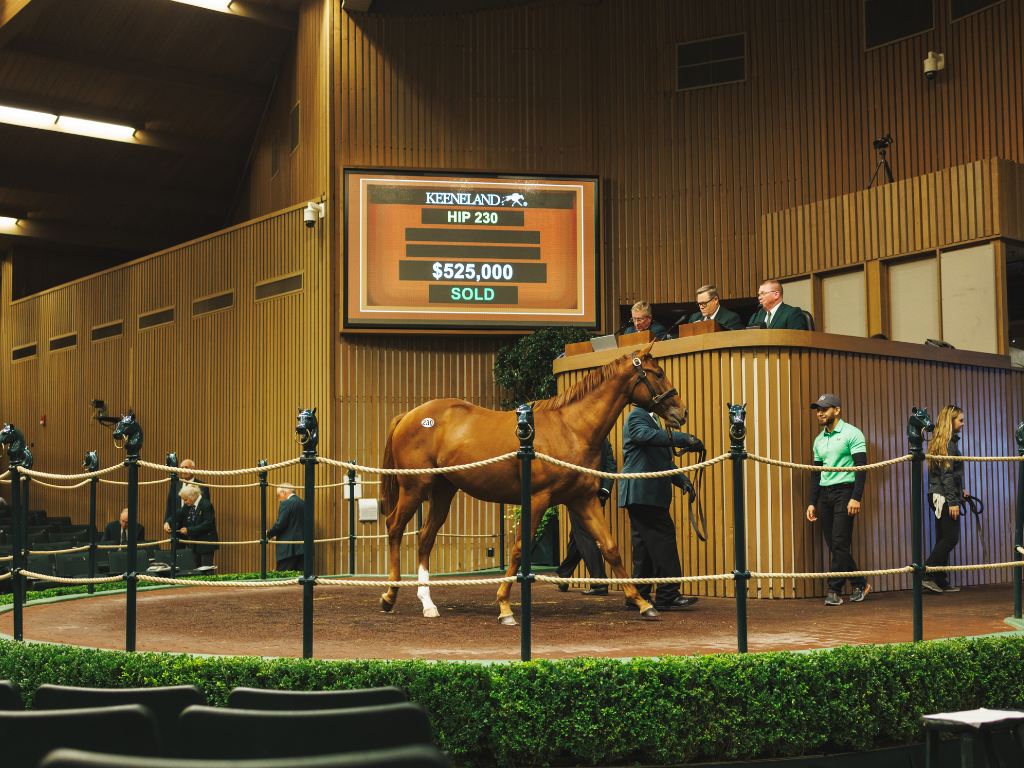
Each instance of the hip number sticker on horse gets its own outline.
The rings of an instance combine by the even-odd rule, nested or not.
[[[434,420],[430,418],[426,418],[421,421],[421,425],[424,427],[434,427]]]

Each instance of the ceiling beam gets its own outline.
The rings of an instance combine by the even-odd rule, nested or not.
[[[28,219],[20,219],[15,225],[0,224],[0,234],[20,239],[84,246],[118,249],[148,253],[153,253],[174,245],[179,242],[187,242],[190,236],[183,233],[179,237],[163,234],[143,233],[124,230],[116,230],[52,221],[40,221]]]
[[[0,0],[0,48],[2,48],[10,41],[33,23],[53,1],[51,0]]]
[[[78,67],[82,66],[130,76],[136,76],[157,82],[174,84],[221,93],[226,93],[263,101],[266,97],[270,87],[269,83],[262,84],[239,78],[227,77],[209,73],[152,63],[130,58],[92,52],[34,40],[14,39],[4,49],[15,53],[59,61]]]
[[[113,206],[129,204],[182,213],[190,213],[218,217],[230,206],[230,196],[222,196],[200,191],[174,191],[150,185],[122,182],[109,179],[71,175],[35,166],[31,170],[0,164],[0,189],[87,198]]]

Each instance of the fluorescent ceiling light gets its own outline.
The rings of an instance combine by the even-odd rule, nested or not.
[[[4,226],[13,227],[17,225],[18,219],[12,217],[0,216],[0,226]]]
[[[222,11],[227,11],[233,0],[176,0],[177,2],[213,10]]]
[[[58,119],[56,115],[10,107],[0,106],[0,122],[27,127],[40,128],[51,128],[56,123]]]
[[[93,137],[125,141],[133,137],[136,131],[134,127],[64,116],[60,116],[57,121],[56,126],[66,132]]]

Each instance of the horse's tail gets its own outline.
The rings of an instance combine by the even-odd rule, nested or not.
[[[382,510],[386,520],[396,508],[399,494],[398,476],[387,474],[382,476],[380,497]],[[391,469],[396,467],[394,459],[392,440],[394,431],[406,414],[404,413],[393,418],[388,429],[383,458],[383,468]]]

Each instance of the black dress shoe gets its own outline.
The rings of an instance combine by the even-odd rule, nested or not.
[[[607,585],[596,585],[580,593],[584,596],[607,596],[609,593]]]
[[[698,597],[685,597],[680,595],[674,599],[665,603],[656,603],[655,606],[656,610],[660,611],[681,609],[689,607],[698,602]]]
[[[556,585],[559,591],[563,592],[567,592],[568,590],[568,585],[566,584],[558,584]]]

